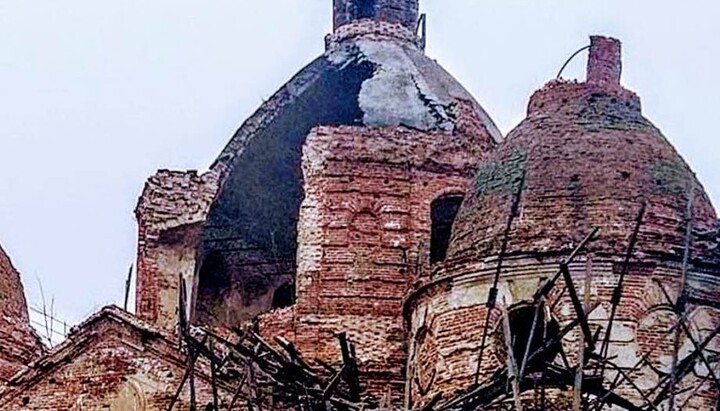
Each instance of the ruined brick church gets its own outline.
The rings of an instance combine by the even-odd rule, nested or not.
[[[133,314],[111,305],[72,329],[66,341],[51,349],[42,346],[30,327],[20,276],[0,249],[0,410],[403,410],[434,411],[489,410],[715,410],[720,406],[720,226],[713,207],[694,173],[656,127],[642,115],[641,98],[621,85],[621,46],[617,39],[591,36],[586,81],[552,80],[530,97],[526,118],[504,137],[477,101],[424,51],[425,18],[418,13],[418,0],[334,0],[334,30],[326,39],[326,52],[303,69],[244,122],[206,173],[162,170],[148,180],[137,206],[138,238],[136,307]]]

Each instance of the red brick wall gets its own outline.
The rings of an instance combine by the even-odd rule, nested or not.
[[[162,170],[148,180],[136,210],[138,225],[137,287],[136,296],[136,313],[140,318],[156,324],[161,328],[173,330],[177,322],[179,275],[182,274],[188,281],[190,294],[194,272],[196,253],[200,243],[200,230],[216,192],[218,184],[217,176],[210,172],[200,176],[193,172],[181,172]]]
[[[402,300],[420,270],[429,268],[430,203],[435,199],[448,193],[464,193],[475,163],[491,145],[489,138],[477,131],[474,136],[448,133],[426,133],[405,129],[373,129],[350,127],[319,127],[311,133],[305,144],[303,162],[305,198],[301,206],[298,243],[297,304],[292,308],[261,317],[260,330],[267,336],[277,332],[294,341],[302,353],[332,363],[338,363],[341,358],[336,334],[344,331],[355,346],[363,375],[362,382],[376,398],[382,398],[389,393],[397,403],[401,401],[404,382],[405,332],[402,317]]]
[[[13,266],[9,258],[0,246],[0,386],[13,375],[42,352],[42,346],[30,327],[26,302],[23,287],[20,280],[20,276]]]
[[[44,361],[43,365],[8,387],[0,396],[0,409],[21,411],[40,410],[163,410],[167,408],[185,372],[186,359],[177,346],[170,344],[164,339],[112,320],[108,321],[101,320],[53,351]],[[197,402],[202,410],[212,400],[212,391],[210,382],[198,372],[196,380]],[[178,410],[189,410],[190,393],[187,384],[174,408]],[[220,386],[219,395],[227,403],[232,393]]]
[[[410,357],[413,405],[421,405],[439,391],[447,397],[474,384],[488,296],[513,201],[522,187],[518,212],[508,233],[504,267],[499,287],[498,303],[511,305],[531,300],[541,281],[557,272],[561,256],[566,256],[594,227],[602,230],[586,249],[593,257],[589,269],[582,257],[570,268],[581,296],[586,270],[592,273],[591,299],[602,304],[591,317],[594,326],[606,325],[610,310],[610,302],[641,204],[648,204],[613,330],[609,354],[620,367],[630,369],[646,354],[667,369],[672,352],[667,328],[674,320],[662,306],[669,304],[655,280],[662,282],[674,302],[682,286],[682,260],[686,239],[688,200],[692,199],[692,234],[711,232],[719,227],[715,210],[691,170],[656,127],[643,117],[639,97],[620,86],[620,44],[615,40],[593,36],[587,83],[553,81],[532,96],[527,117],[479,166],[471,188],[455,222],[448,259],[442,271],[431,273],[408,301],[411,340]],[[712,263],[713,241],[693,234],[689,250],[690,260],[687,287],[690,296],[718,301],[720,267]],[[480,371],[481,381],[491,376],[506,360],[496,311]],[[720,311],[709,307],[692,307],[690,324],[706,333],[720,323]],[[562,325],[577,317],[567,294],[558,300],[552,315]],[[647,388],[658,384],[658,376],[647,365],[632,375],[638,384]],[[577,359],[579,335],[577,331],[569,334],[563,343],[571,360]],[[686,395],[688,404],[719,395],[705,384],[694,396]],[[643,399],[626,384],[619,391],[640,405]],[[683,339],[683,351],[689,352],[689,339]],[[698,384],[697,378],[691,377],[682,384]]]
[[[414,30],[416,26],[418,18],[418,0],[334,0],[333,7],[334,27],[337,28],[357,20],[364,19],[370,19],[378,21],[402,24],[409,30]],[[366,8],[368,13],[362,13]]]
[[[440,392],[446,399],[471,387],[475,379],[486,311],[485,305],[496,267],[496,259],[449,268],[437,281],[428,283],[409,299],[409,342],[411,395],[415,409]],[[626,278],[622,300],[614,321],[609,354],[619,366],[630,371],[645,354],[654,366],[667,372],[673,349],[674,332],[669,332],[676,318],[657,282],[661,282],[673,300],[677,297],[681,266],[656,260],[633,265]],[[560,258],[527,255],[508,258],[499,283],[498,306],[510,307],[531,300],[542,279],[550,278],[558,270]],[[601,304],[590,316],[591,328],[606,327],[611,308],[610,300],[618,279],[618,272],[623,260],[621,256],[611,259],[592,258],[591,263],[582,255],[570,268],[578,294],[583,295],[587,270],[591,272],[591,305]],[[492,312],[480,373],[480,381],[486,381],[500,367],[505,365],[506,353],[500,320],[500,309]],[[689,308],[688,323],[700,342],[720,323],[720,310],[694,305]],[[562,327],[576,318],[569,294],[558,295],[565,284],[561,281],[548,299],[547,306],[554,306],[551,315]],[[720,283],[697,270],[688,277],[688,292],[691,297],[698,297],[707,289],[717,289]],[[646,387],[653,387],[660,382],[650,366],[642,366],[633,375],[634,382]],[[576,364],[579,345],[579,329],[564,337],[563,346],[572,365]],[[639,405],[644,401],[627,383],[618,390]],[[697,393],[706,399],[719,395],[706,383]],[[695,387],[700,381],[692,375],[682,383],[683,387]],[[690,340],[683,336],[681,343],[686,356],[691,346]],[[720,348],[720,338],[715,338],[709,348],[710,352]],[[717,293],[712,300],[717,304],[720,300]],[[616,373],[608,372],[608,378],[613,379]],[[690,397],[678,398],[678,404]],[[703,371],[699,364],[695,370]],[[567,392],[568,399],[573,393]]]

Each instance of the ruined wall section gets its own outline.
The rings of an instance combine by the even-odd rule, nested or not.
[[[0,246],[0,387],[8,379],[41,353],[43,348],[29,323],[28,310],[23,288],[19,274],[2,248]]]
[[[39,410],[162,410],[167,409],[185,373],[187,361],[179,346],[164,337],[151,327],[116,308],[108,307],[97,313],[72,333],[67,341],[55,349],[30,369],[14,378],[5,390],[0,392],[0,409],[24,411]],[[197,403],[202,409],[213,401],[212,384],[207,376],[198,371],[195,380]],[[173,409],[190,409],[190,391],[186,385]],[[227,404],[233,393],[220,383],[217,390],[221,400]]]
[[[690,300],[686,319],[701,342],[720,324],[717,295],[720,266],[710,258],[716,244],[705,233],[717,233],[717,218],[714,208],[689,166],[654,125],[642,115],[640,98],[620,85],[620,43],[613,39],[592,36],[587,82],[552,81],[530,99],[527,118],[482,162],[455,222],[446,267],[426,278],[407,301],[408,319],[411,324],[409,382],[414,406],[421,406],[438,392],[447,397],[489,380],[508,359],[498,310],[491,311],[489,328],[483,329],[491,290],[498,293],[497,302],[511,313],[524,307],[534,313],[534,295],[543,281],[556,275],[561,261],[595,228],[601,230],[569,268],[578,295],[583,296],[586,274],[593,278],[589,291],[590,305],[600,304],[589,317],[593,329],[606,328],[614,320],[607,356],[614,365],[630,374],[632,383],[623,382],[616,392],[640,405],[672,367],[674,335],[680,290],[685,290]],[[678,385],[689,389],[676,403],[678,409],[708,409],[719,392],[703,382],[708,372],[699,366]],[[553,319],[558,330],[578,316],[561,279],[546,300],[545,319]],[[576,329],[562,341],[570,362],[578,360],[579,335]],[[613,293],[625,268],[627,272],[616,317],[610,316]],[[532,325],[518,325],[512,337],[525,342],[517,352],[524,354]],[[693,350],[691,341],[682,334],[679,359],[687,357]],[[626,268],[625,260],[636,225],[637,240]],[[503,263],[497,291],[492,288],[500,259]],[[483,334],[489,337],[478,368]],[[716,353],[720,338],[711,340],[709,352]],[[534,314],[521,316],[526,324],[533,322]],[[614,381],[615,369],[606,373],[606,381]]]
[[[436,280],[421,287],[408,299],[409,345],[409,385],[413,408],[419,408],[440,392],[446,399],[472,388],[477,374],[480,381],[487,381],[500,368],[505,366],[507,358],[499,308],[491,312],[486,348],[479,363],[483,326],[487,312],[486,304],[498,262],[496,257],[456,266]],[[682,266],[676,263],[646,260],[632,262],[625,280],[621,302],[614,320],[608,353],[615,363],[631,375],[632,381],[648,393],[661,382],[656,370],[669,373],[668,359],[672,357],[675,325],[677,317],[663,291],[668,292],[672,301],[676,300]],[[592,312],[588,319],[593,332],[607,325],[611,310],[611,298],[624,264],[622,256],[612,259],[583,255],[569,266],[578,294],[583,297],[588,272]],[[497,307],[505,306],[508,310],[531,301],[541,282],[557,273],[561,258],[524,255],[505,259],[498,287]],[[687,322],[697,341],[703,341],[720,323],[720,310],[707,305],[690,304]],[[563,328],[577,318],[569,294],[561,291],[561,283],[549,296],[546,302],[549,316]],[[718,280],[710,280],[709,273],[695,268],[688,276],[687,289],[691,301],[704,296],[706,290],[718,286]],[[678,403],[696,404],[698,409],[708,409],[718,394],[709,383],[691,395],[678,399]],[[563,338],[562,345],[572,366],[577,365],[580,346],[580,331],[576,328]],[[696,387],[708,373],[699,363],[692,375],[683,381],[683,387]],[[639,404],[643,401],[628,381],[618,387],[617,392]],[[681,360],[692,351],[692,342],[684,336],[681,340]],[[708,348],[712,353],[720,349],[720,336],[713,339]],[[571,401],[572,390],[555,393]],[[708,299],[714,306],[720,303],[718,294]],[[617,372],[608,369],[608,378],[613,381]],[[637,366],[643,357],[647,362]],[[704,402],[708,408],[697,406]]]
[[[430,203],[442,195],[464,193],[476,162],[491,146],[490,139],[478,131],[477,138],[460,138],[454,133],[426,133],[403,128],[372,129],[355,127],[317,127],[308,137],[303,152],[305,195],[300,212],[298,245],[297,302],[292,309],[280,310],[260,318],[260,330],[265,335],[282,335],[295,342],[299,350],[330,363],[339,363],[341,356],[336,336],[340,332],[347,332],[349,340],[355,345],[363,376],[362,383],[379,399],[389,394],[398,402],[403,389],[402,373],[405,356],[405,332],[401,313],[403,297],[421,269],[429,269]]]
[[[165,330],[174,331],[178,320],[179,282],[180,274],[188,282],[188,304],[191,300],[197,254],[200,244],[201,230],[211,203],[218,189],[218,178],[216,172],[209,172],[199,176],[194,170],[185,172],[162,170],[147,181],[135,212],[138,223],[138,240],[136,313],[142,319],[150,322]]]

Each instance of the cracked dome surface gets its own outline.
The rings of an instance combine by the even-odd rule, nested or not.
[[[296,112],[307,117],[289,126],[306,133],[314,125],[363,125],[371,127],[403,126],[426,131],[452,131],[455,126],[455,107],[460,100],[472,102],[476,113],[492,139],[499,143],[503,136],[490,117],[467,90],[439,64],[428,56],[411,40],[395,37],[358,36],[330,44],[326,52],[303,69],[258,109],[240,128],[218,158],[214,166],[221,164],[228,165],[234,157],[241,153],[250,139],[262,137],[263,131]]]
[[[203,295],[203,289],[212,289],[211,283],[228,282],[227,278],[212,277],[211,272],[223,271],[243,264],[271,259],[287,274],[294,273],[299,209],[304,195],[301,168],[302,148],[307,135],[315,126],[333,126],[400,127],[427,132],[451,133],[471,144],[484,139],[491,146],[503,138],[488,115],[465,89],[437,63],[425,55],[415,34],[402,25],[363,19],[339,28],[327,38],[326,52],[303,69],[270,98],[240,127],[211,168],[221,176],[221,187],[208,215],[203,234],[204,243],[200,266],[206,263],[208,274],[199,274],[199,300],[216,301],[216,295]],[[265,290],[268,283],[284,277],[269,272],[254,277],[255,289]],[[474,116],[480,125],[477,135],[469,136],[462,134],[462,122]],[[203,314],[199,312],[198,319],[202,323]]]

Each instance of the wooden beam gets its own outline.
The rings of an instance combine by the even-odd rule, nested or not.
[[[516,411],[522,411],[523,409],[521,399],[520,397],[521,393],[518,375],[517,364],[514,354],[513,345],[513,338],[510,325],[510,319],[507,310],[505,300],[500,307],[501,314],[503,318],[502,322],[506,348],[507,350],[507,359],[508,379],[511,385],[514,403]]]

